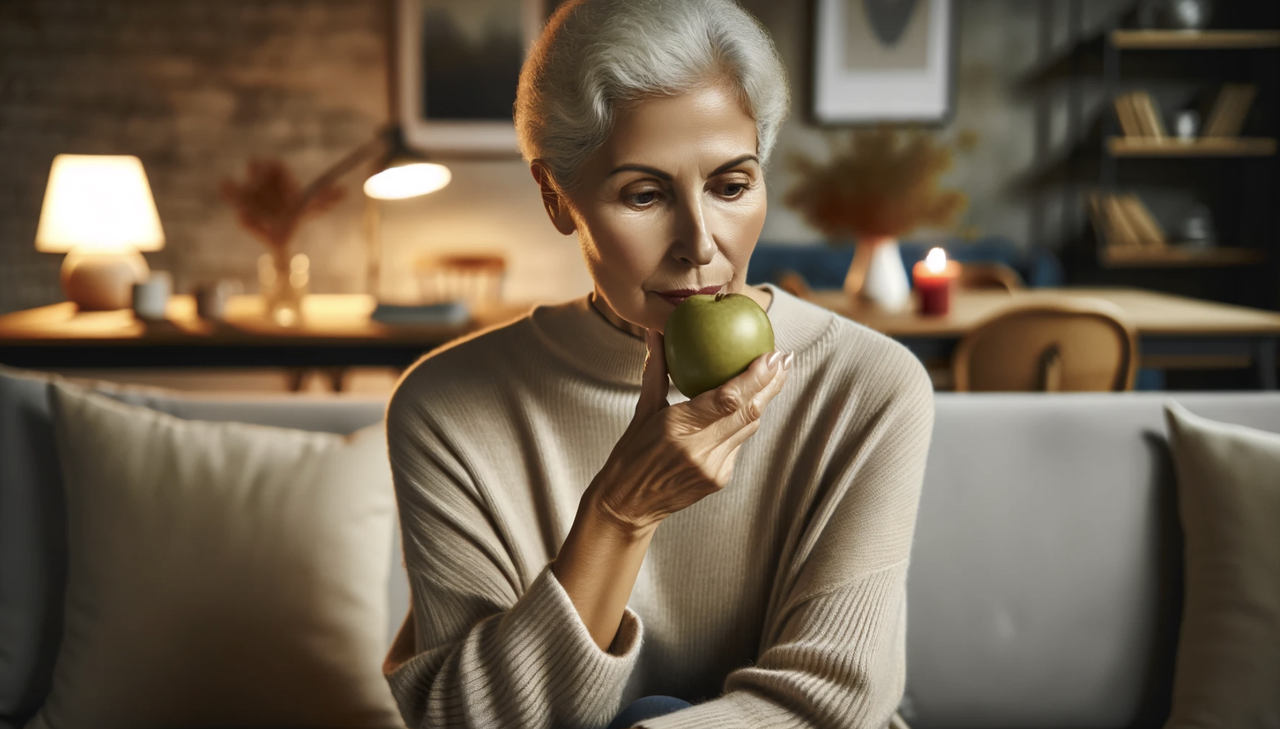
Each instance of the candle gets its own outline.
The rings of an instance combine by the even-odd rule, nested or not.
[[[950,308],[951,292],[960,273],[960,264],[953,261],[948,261],[944,250],[940,248],[933,248],[924,261],[917,262],[913,269],[914,286],[919,293],[920,313],[927,316],[937,316],[946,315]]]

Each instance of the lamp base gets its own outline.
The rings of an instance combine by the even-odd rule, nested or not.
[[[132,304],[132,285],[137,282],[145,281],[151,272],[144,258],[137,250],[117,252],[86,252],[72,250],[64,259],[60,276],[64,294],[83,311],[98,311],[128,309]]]

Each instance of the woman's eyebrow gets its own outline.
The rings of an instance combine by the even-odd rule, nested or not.
[[[668,173],[652,167],[636,164],[624,164],[612,170],[606,177],[610,177],[623,171],[634,171],[649,174],[665,181],[670,181],[673,177]],[[754,154],[747,154],[722,164],[712,172],[710,176],[715,176],[748,160],[759,162],[758,157]]]
[[[628,171],[636,171],[652,175],[666,181],[670,181],[673,177],[668,173],[664,172],[655,168],[637,164],[624,164],[612,170],[606,177],[610,177],[621,172]]]
[[[746,154],[723,164],[714,170],[710,176],[714,176],[726,171],[748,160],[759,162],[758,157],[754,154]]]

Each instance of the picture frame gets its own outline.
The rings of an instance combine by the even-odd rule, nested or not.
[[[865,125],[881,123],[943,124],[950,120],[954,112],[957,37],[956,4],[953,0],[814,0],[813,20],[811,117],[818,125]]]
[[[472,157],[519,157],[512,113],[519,72],[527,53],[560,0],[395,0],[394,53],[397,118],[410,146],[434,155]]]

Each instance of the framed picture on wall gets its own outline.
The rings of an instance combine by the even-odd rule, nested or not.
[[[956,42],[955,4],[950,0],[816,0],[814,13],[812,115],[818,124],[849,125],[895,122],[945,123],[953,113]]]
[[[395,56],[398,115],[408,143],[413,147],[441,155],[517,156],[518,152],[512,114],[521,65],[547,19],[562,0],[396,0]]]

